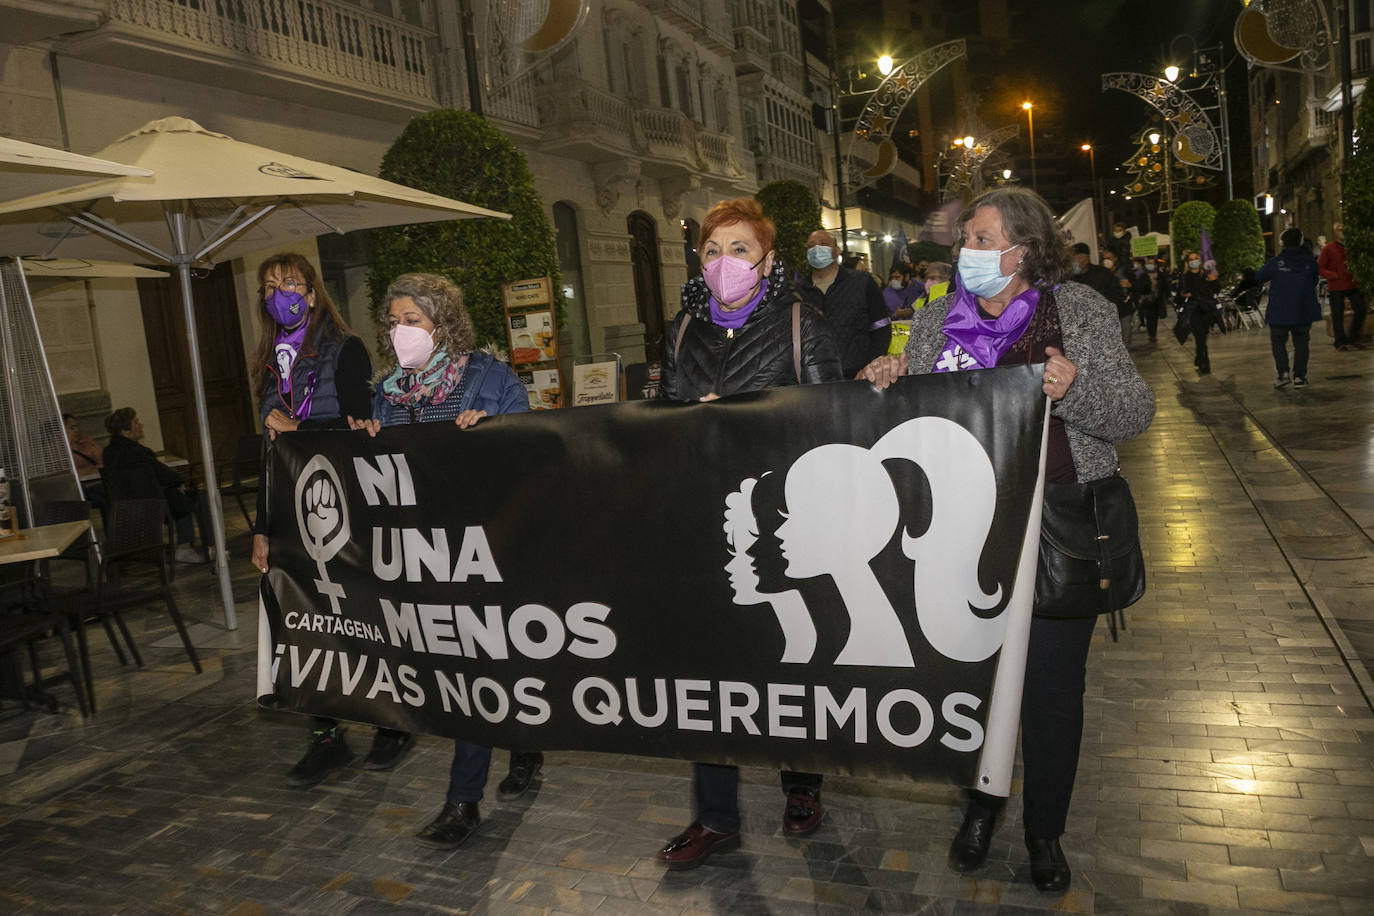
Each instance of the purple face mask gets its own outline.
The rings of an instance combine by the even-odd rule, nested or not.
[[[309,307],[303,294],[286,290],[278,287],[266,296],[265,302],[268,313],[280,327],[288,329],[298,326],[308,317]]]

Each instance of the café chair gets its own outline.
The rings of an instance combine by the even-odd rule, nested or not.
[[[136,664],[142,668],[143,661],[121,615],[123,609],[159,601],[164,603],[196,673],[202,673],[202,668],[171,590],[170,564],[163,532],[165,501],[157,499],[121,499],[110,504],[104,545],[98,566],[93,611],[114,641],[110,620],[117,626]],[[142,563],[156,567],[156,578],[119,575],[115,566]],[[116,653],[123,665],[126,661],[116,642]]]
[[[46,690],[37,648],[38,641],[55,633],[62,641],[67,667],[66,675],[72,682],[83,719],[90,714],[87,705],[88,691],[82,680],[83,670],[78,661],[72,638],[70,618],[66,612],[53,610],[46,581],[38,575],[23,574],[0,582],[0,654],[10,660],[14,669],[24,711],[28,711],[30,695],[41,698],[52,712],[57,712],[56,698]],[[27,689],[23,686],[22,665],[18,660],[18,651],[25,646],[33,673],[33,688]]]

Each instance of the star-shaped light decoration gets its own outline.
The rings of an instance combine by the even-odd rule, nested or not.
[[[880,112],[873,115],[869,120],[869,132],[877,135],[884,136],[887,134],[887,128],[892,120]]]
[[[911,81],[911,79],[904,69],[897,73],[897,75],[893,77],[893,81],[900,89],[905,90],[907,89]]]

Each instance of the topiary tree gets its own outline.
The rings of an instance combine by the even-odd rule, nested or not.
[[[1345,226],[1343,237],[1348,265],[1356,280],[1368,290],[1374,282],[1374,142],[1369,139],[1374,137],[1374,94],[1363,94],[1360,99],[1356,114],[1356,130],[1359,141],[1353,156],[1344,169],[1343,205],[1342,220]]]
[[[776,226],[777,234],[774,246],[786,265],[794,271],[805,270],[807,236],[821,227],[820,205],[816,197],[806,185],[794,180],[779,180],[762,187],[755,196],[765,214]]]
[[[1236,199],[1226,202],[1216,211],[1213,236],[1214,250],[1220,274],[1224,277],[1232,276],[1246,269],[1257,269],[1264,264],[1264,242],[1258,213],[1249,201]]]
[[[421,190],[511,214],[511,220],[469,219],[393,227],[374,231],[375,257],[368,278],[372,317],[383,329],[382,298],[389,282],[402,273],[419,271],[444,274],[463,289],[465,305],[473,320],[478,345],[507,346],[500,284],[545,275],[552,277],[556,311],[562,323],[564,306],[553,234],[524,156],[505,135],[472,112],[449,109],[420,114],[407,125],[383,158],[379,177]]]
[[[1172,255],[1176,263],[1181,266],[1183,253],[1188,250],[1200,251],[1202,229],[1207,228],[1209,236],[1213,236],[1216,212],[1212,205],[1203,201],[1189,201],[1178,206],[1174,211],[1171,228],[1173,247]]]

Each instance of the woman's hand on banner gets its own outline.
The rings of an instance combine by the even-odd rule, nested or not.
[[[287,432],[296,430],[299,425],[299,420],[290,417],[279,409],[275,408],[269,412],[264,421],[265,428],[273,432]]]
[[[370,418],[356,419],[350,416],[347,419],[349,428],[355,430],[366,430],[371,437],[375,437],[380,429],[381,425],[379,420]]]
[[[895,356],[883,356],[873,360],[859,372],[855,379],[867,380],[880,390],[884,389],[894,383],[896,379],[907,374],[908,366],[907,356],[903,353]]]
[[[481,419],[487,416],[487,412],[483,410],[476,410],[470,409],[461,412],[455,419],[456,425],[461,429],[467,429],[474,425]]]
[[[264,535],[254,534],[252,542],[251,562],[254,568],[265,574],[268,570],[268,538]]]
[[[1047,346],[1046,351],[1047,358],[1042,379],[1042,390],[1053,401],[1060,400],[1066,395],[1076,376],[1076,365],[1063,356],[1060,350]]]

